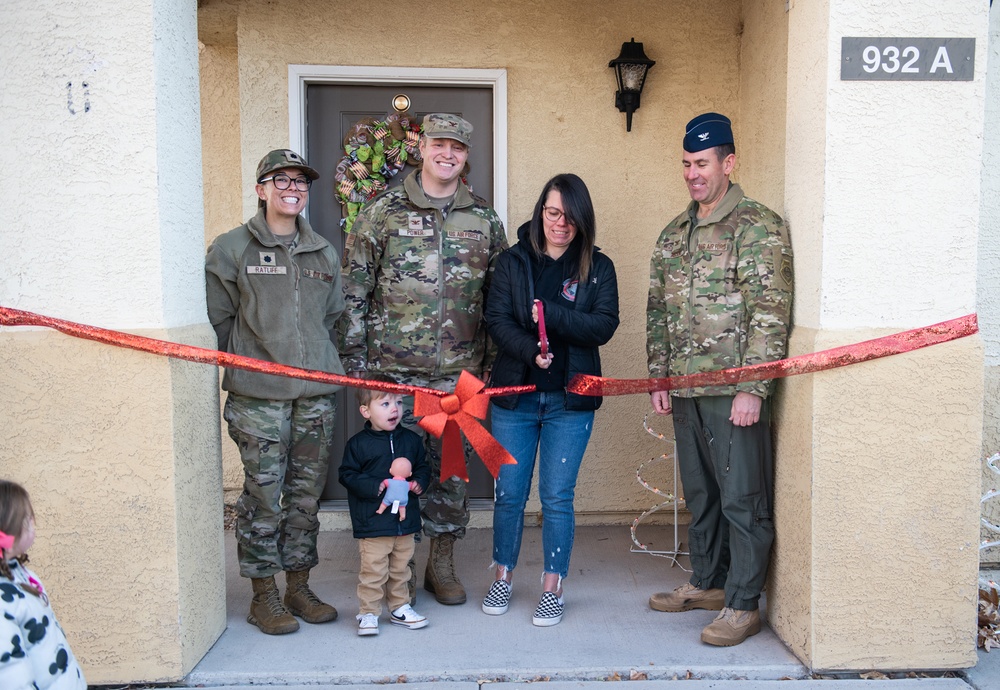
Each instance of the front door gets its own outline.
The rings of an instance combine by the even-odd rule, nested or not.
[[[393,111],[391,102],[399,93],[407,96],[411,102],[410,114],[419,117],[432,112],[446,112],[460,115],[473,124],[472,146],[469,161],[471,170],[467,179],[474,192],[492,204],[494,180],[492,105],[492,88],[398,85],[311,84],[306,87],[306,110],[307,160],[321,175],[310,194],[309,219],[312,227],[343,254],[345,236],[340,227],[341,208],[333,193],[334,172],[344,153],[342,146],[345,134],[355,122],[365,117],[381,119]],[[322,498],[326,500],[346,500],[346,490],[338,483],[338,473],[346,440],[364,426],[364,420],[359,414],[354,389],[343,389],[337,396],[338,412],[327,485]],[[479,462],[470,466],[469,498],[493,499],[493,478]],[[391,182],[398,185],[413,168],[407,165]]]

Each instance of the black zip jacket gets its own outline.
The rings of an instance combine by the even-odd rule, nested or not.
[[[540,352],[537,326],[531,318],[534,290],[533,252],[527,235],[529,224],[525,223],[518,230],[518,243],[498,257],[485,312],[488,332],[499,350],[490,377],[491,388],[525,384],[528,367],[536,367],[534,359]],[[595,248],[588,280],[578,285],[575,303],[568,303],[542,298],[547,331],[569,345],[566,385],[575,374],[601,375],[599,348],[610,340],[619,325],[619,302],[616,272],[612,260]],[[567,410],[596,410],[602,403],[602,397],[567,394]],[[491,398],[494,404],[506,409],[516,407],[518,395]]]
[[[388,508],[381,514],[375,514],[383,498],[379,488],[384,479],[390,479],[390,465],[396,457],[405,457],[411,461],[412,473],[410,478],[426,489],[430,482],[431,469],[426,460],[422,438],[415,433],[401,426],[392,431],[380,431],[372,429],[370,422],[366,422],[364,429],[350,438],[346,445],[339,473],[339,482],[346,487],[354,538],[366,538],[412,534],[421,531],[419,502],[412,490],[409,494],[405,520],[399,521],[399,514],[392,514]]]

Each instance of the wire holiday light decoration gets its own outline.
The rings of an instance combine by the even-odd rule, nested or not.
[[[977,646],[984,648],[988,653],[991,647],[1000,649],[1000,614],[997,609],[1000,605],[1000,586],[995,582],[981,575],[979,579],[978,623]],[[1000,458],[1000,452],[986,459],[986,467],[999,476],[1000,470],[996,465]],[[990,532],[1000,534],[1000,527],[981,516],[981,524]],[[993,489],[984,494],[981,500],[981,505],[1000,496],[1000,490]],[[979,552],[1000,545],[1000,540],[991,541],[986,539],[981,542]]]
[[[996,453],[985,461],[988,468],[997,475],[1000,475],[1000,468],[997,467],[997,462],[1000,461],[1000,453]],[[1000,497],[1000,490],[990,490],[981,498],[981,505],[995,498]],[[1000,534],[1000,526],[995,525],[985,518],[981,518],[982,525],[989,531]],[[996,546],[1000,546],[1000,540],[989,541],[985,540],[980,544],[980,551]]]
[[[665,498],[665,500],[640,514],[632,523],[630,531],[634,546],[629,549],[634,553],[644,553],[670,559],[673,564],[687,572],[692,572],[678,561],[678,556],[690,556],[689,552],[681,550],[682,543],[679,538],[678,513],[681,505],[685,503],[684,497],[679,497],[674,493],[664,492],[645,481],[642,475],[643,468],[652,463],[662,460],[670,460],[673,467],[673,491],[676,492],[679,481],[676,457],[676,444],[673,444],[673,451],[653,458],[639,466],[636,471],[636,477],[639,484],[649,491]],[[673,550],[651,550],[643,543],[639,541],[636,535],[637,527],[643,519],[669,505],[673,507],[674,546]],[[666,441],[664,434],[655,431],[648,425],[648,413],[643,419],[643,426],[647,433],[660,440]]]

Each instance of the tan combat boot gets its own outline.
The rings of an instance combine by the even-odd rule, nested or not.
[[[295,572],[286,571],[286,592],[284,598],[284,604],[291,614],[300,617],[307,622],[314,624],[332,621],[337,618],[338,612],[334,607],[321,601],[308,586],[309,569]]]
[[[424,588],[433,594],[439,603],[447,605],[454,605],[466,603],[466,593],[462,584],[455,574],[453,558],[453,546],[456,539],[455,535],[446,533],[430,539],[430,553],[424,578]]]
[[[695,609],[718,610],[723,609],[725,594],[723,589],[714,589],[702,590],[687,582],[670,592],[663,592],[652,595],[649,601],[649,605],[653,610],[669,612],[681,612]]]
[[[255,625],[264,633],[274,635],[290,633],[298,630],[299,624],[283,605],[273,576],[261,578],[252,578],[253,596],[250,609],[250,613],[247,618],[248,623]]]
[[[716,646],[732,646],[740,644],[748,637],[759,633],[761,628],[759,610],[738,610],[726,607],[720,613],[715,620],[703,629],[701,640],[705,643]]]

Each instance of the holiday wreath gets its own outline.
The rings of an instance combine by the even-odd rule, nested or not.
[[[406,163],[418,163],[421,159],[418,145],[421,127],[418,121],[407,112],[390,114],[383,121],[365,117],[353,124],[344,137],[343,145],[345,154],[337,166],[335,172],[334,193],[342,208],[341,227],[349,233],[362,205],[387,187],[388,181],[402,170]]]

